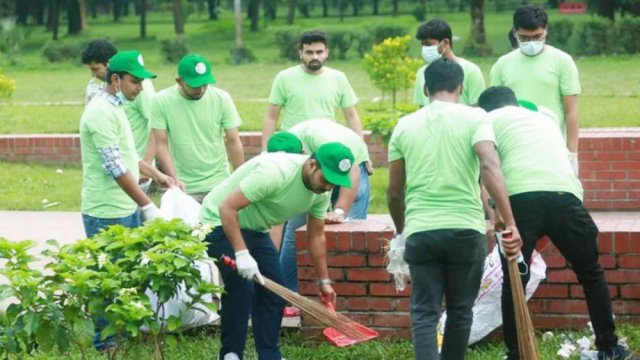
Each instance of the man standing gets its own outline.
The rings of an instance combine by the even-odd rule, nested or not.
[[[310,156],[282,153],[266,153],[251,159],[213,190],[204,200],[201,212],[201,222],[217,227],[205,238],[209,243],[209,256],[217,258],[224,254],[235,257],[237,266],[237,272],[225,266],[220,267],[226,290],[222,297],[221,322],[221,349],[218,358],[226,360],[243,359],[249,313],[251,317],[256,349],[261,360],[280,360],[281,356],[278,344],[284,301],[262,286],[251,282],[255,277],[262,285],[264,276],[282,285],[282,280],[277,251],[268,233],[269,229],[301,213],[308,213],[307,243],[314,264],[320,295],[335,305],[336,295],[332,287],[327,268],[324,232],[324,217],[329,204],[329,192],[335,186],[351,187],[349,174],[354,158],[349,149],[340,143],[327,143]]]
[[[467,105],[476,105],[478,97],[485,87],[484,77],[479,67],[473,63],[463,58],[456,56],[453,51],[452,31],[448,23],[440,19],[432,19],[418,27],[415,38],[420,41],[422,46],[422,55],[427,64],[420,68],[416,74],[414,99],[414,103],[421,107],[427,105],[429,101],[424,91],[424,71],[431,63],[441,58],[455,61],[462,67],[464,74],[462,93],[459,99],[460,102]]]
[[[492,86],[505,86],[511,88],[515,93],[517,98],[529,100],[538,105],[548,108],[554,112],[570,153],[571,161],[575,174],[578,175],[578,152],[579,130],[578,107],[577,98],[581,91],[577,67],[570,55],[545,43],[548,17],[544,10],[534,5],[523,5],[516,10],[513,16],[513,29],[520,51],[513,51],[499,58],[491,69],[490,82]]]
[[[509,193],[509,200],[523,240],[522,251],[525,262],[529,263],[534,248],[539,238],[544,235],[548,236],[570,264],[583,288],[596,339],[595,343],[599,351],[598,359],[627,359],[628,353],[617,341],[608,285],[598,261],[597,228],[588,212],[582,205],[583,187],[573,172],[568,158],[565,143],[553,119],[540,113],[519,106],[514,93],[508,87],[490,87],[480,96],[479,106],[488,112],[494,130],[503,172]],[[516,325],[509,277],[505,275],[502,290],[503,332],[509,360],[519,359]],[[524,288],[530,277],[529,271],[520,271]],[[507,263],[502,259],[503,273],[508,274]]]
[[[315,30],[302,33],[299,48],[299,56],[302,64],[287,69],[280,72],[273,82],[268,107],[263,124],[262,149],[266,149],[267,141],[275,131],[278,120],[282,112],[282,120],[281,129],[287,130],[297,123],[310,119],[323,118],[335,120],[335,114],[338,109],[342,109],[348,127],[362,137],[362,126],[355,106],[359,101],[344,73],[323,65],[329,55],[328,42],[326,34]]]
[[[152,165],[155,154],[155,143],[150,136],[150,129],[149,122],[151,105],[155,92],[154,86],[150,79],[144,79],[142,82],[143,91],[132,100],[123,100],[123,108],[125,112],[133,134],[135,144],[135,148],[139,158],[144,160],[148,164]],[[106,87],[107,65],[108,60],[118,52],[112,43],[106,40],[95,40],[90,42],[82,52],[81,57],[82,62],[90,69],[92,76],[87,86],[85,96],[85,102],[88,103],[96,94],[100,92]],[[144,181],[145,186],[140,185],[146,190],[148,189],[149,181]]]
[[[458,104],[463,82],[463,70],[459,64],[446,58],[431,63],[425,71],[425,91],[430,100],[430,104],[400,119],[392,135],[389,145],[389,174],[388,207],[398,235],[406,239],[404,258],[409,265],[412,286],[411,309],[414,354],[417,360],[446,359],[464,359],[473,317],[472,308],[479,290],[486,253],[486,240],[484,214],[480,196],[479,175],[503,215],[507,226],[513,233],[514,242],[505,246],[509,258],[517,256],[520,238],[510,208],[490,125],[484,119],[485,111]],[[447,313],[442,350],[439,356],[436,336],[436,327],[440,315],[443,298],[445,298]]]
[[[202,57],[192,53],[182,58],[178,64],[177,85],[164,89],[157,94],[152,111],[152,131],[157,147],[157,158],[165,172],[170,176],[184,184],[185,192],[201,203],[206,194],[229,175],[229,159],[234,169],[238,168],[244,161],[244,155],[238,129],[242,123],[233,101],[228,93],[210,85],[216,82],[212,74],[210,62]]]
[[[140,223],[140,214],[136,208],[140,207],[145,221],[159,216],[159,210],[142,190],[137,185],[140,172],[154,179],[160,184],[167,187],[174,184],[173,180],[138,158],[132,133],[123,108],[123,102],[134,100],[142,90],[141,80],[157,76],[144,68],[141,55],[136,51],[124,51],[116,54],[109,60],[106,79],[106,85],[86,106],[80,122],[80,137],[83,169],[82,196],[81,210],[86,234],[88,238],[110,225],[119,224],[129,227],[137,227]]]
[[[333,189],[331,199],[333,210],[326,215],[325,223],[341,223],[345,218],[360,219],[366,219],[369,202],[370,189],[368,165],[370,159],[366,143],[352,130],[340,124],[328,119],[314,119],[299,123],[288,130],[292,134],[300,140],[305,153],[313,153],[326,143],[335,142],[341,143],[350,149],[354,156],[354,165],[351,169],[350,175],[352,186],[348,188],[337,186]],[[297,267],[295,233],[298,228],[306,224],[306,214],[302,213],[288,220],[284,233],[280,259],[284,280],[284,285],[289,289],[297,292]]]

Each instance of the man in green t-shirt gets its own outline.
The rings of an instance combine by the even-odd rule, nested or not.
[[[186,192],[199,202],[216,186],[229,175],[229,160],[235,170],[244,162],[244,154],[238,128],[242,122],[231,97],[227,92],[209,85],[216,83],[209,61],[202,57],[194,54],[189,54],[182,58],[178,64],[178,73],[177,84],[157,93],[153,106],[151,128],[156,141],[157,158],[166,173],[183,184]]]
[[[542,8],[532,5],[523,5],[516,10],[513,16],[513,30],[518,43],[519,49],[502,56],[492,67],[490,75],[490,85],[495,86],[505,86],[511,88],[515,93],[517,98],[529,100],[539,106],[543,106],[553,111],[557,119],[557,124],[564,136],[566,144],[571,154],[571,162],[575,173],[578,174],[578,158],[579,126],[577,97],[582,92],[577,67],[570,55],[552,46],[545,44],[548,17]]]
[[[441,58],[430,64],[425,71],[425,91],[430,99],[430,104],[400,119],[392,134],[389,144],[389,170],[388,207],[398,235],[406,240],[404,258],[409,266],[412,286],[411,313],[414,354],[417,359],[464,359],[473,317],[472,308],[479,291],[486,253],[485,223],[478,181],[479,176],[503,215],[508,228],[513,232],[514,242],[505,244],[505,251],[510,258],[517,258],[520,245],[520,237],[512,215],[490,124],[484,120],[485,111],[458,103],[463,81],[463,70],[457,62]],[[436,325],[440,316],[443,298],[446,304],[447,313],[442,350],[438,353]]]
[[[258,358],[268,360],[280,360],[281,356],[278,343],[284,304],[282,299],[262,286],[251,283],[252,278],[264,285],[263,275],[279,284],[283,282],[277,251],[268,233],[269,229],[301,213],[308,213],[307,242],[316,273],[319,290],[324,301],[335,304],[336,295],[331,283],[327,267],[324,231],[324,219],[329,203],[329,193],[334,186],[351,187],[351,180],[349,174],[355,158],[346,146],[338,143],[326,143],[310,156],[282,153],[266,153],[256,157],[244,164],[205,197],[201,212],[201,223],[216,226],[206,239],[209,244],[208,255],[217,258],[225,254],[236,258],[237,272],[225,266],[220,267],[226,290],[222,296],[221,319],[221,335],[222,347],[219,354],[219,359],[242,359],[245,346],[248,319],[250,313]]]
[[[275,131],[278,120],[281,116],[281,130],[287,130],[297,123],[310,119],[324,118],[335,120],[335,113],[341,109],[349,127],[362,137],[362,126],[355,106],[359,101],[344,73],[323,65],[329,56],[328,39],[324,32],[314,30],[302,33],[298,53],[303,64],[291,67],[278,73],[273,82],[268,105],[263,124],[262,149],[266,149],[267,141]]]
[[[459,102],[467,105],[473,105],[477,104],[477,99],[480,94],[485,88],[485,84],[482,72],[478,66],[471,62],[454,54],[453,47],[452,31],[448,23],[440,19],[432,19],[418,27],[415,38],[421,42],[422,48],[421,52],[423,59],[428,63],[417,71],[416,76],[414,98],[414,103],[421,107],[426,105],[430,102],[424,92],[424,71],[431,63],[441,58],[445,58],[449,60],[456,61],[462,68],[464,73],[464,77],[461,96],[459,98]]]
[[[519,106],[513,91],[506,87],[490,87],[480,96],[479,106],[489,112],[488,119],[492,124],[511,205],[523,241],[522,252],[525,262],[529,264],[532,253],[539,238],[544,235],[549,237],[571,266],[583,288],[599,352],[598,359],[626,359],[626,351],[617,342],[608,285],[598,259],[598,247],[597,243],[598,229],[588,212],[582,205],[583,187],[573,172],[565,143],[553,119],[543,114]],[[505,275],[502,288],[502,302],[503,332],[509,360],[519,359],[516,325],[509,277]],[[527,284],[531,274],[522,267],[521,274],[523,286]],[[508,274],[507,262],[502,259],[503,273]]]

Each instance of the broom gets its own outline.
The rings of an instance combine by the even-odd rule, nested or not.
[[[365,341],[372,338],[371,332],[375,332],[357,323],[345,316],[331,311],[321,304],[305,297],[265,277],[264,278],[264,287],[285,300],[299,308],[299,309],[324,326],[334,328],[343,334],[357,342]],[[225,255],[221,257],[222,263],[235,269],[236,265],[235,260]],[[257,278],[252,279],[257,282]]]
[[[521,360],[539,360],[540,356],[537,345],[532,323],[528,309],[518,266],[518,262],[515,258],[514,260],[508,260],[508,269],[515,314],[518,345]],[[501,232],[503,234],[496,234],[501,245],[502,239],[511,239],[512,234],[509,230]]]

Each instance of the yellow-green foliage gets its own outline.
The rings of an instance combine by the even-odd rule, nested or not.
[[[3,99],[9,99],[12,97],[13,93],[15,90],[15,80],[11,79],[8,78],[3,75],[2,69],[0,69],[0,100]]]
[[[391,92],[392,96],[393,106],[395,107],[397,91],[412,88],[414,85],[416,72],[422,64],[422,61],[409,56],[409,43],[411,39],[409,36],[388,38],[378,45],[374,45],[372,51],[366,54],[364,58],[364,68],[374,85],[379,88],[384,92]]]

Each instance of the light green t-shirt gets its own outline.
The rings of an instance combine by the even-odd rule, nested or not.
[[[221,225],[221,220],[219,214],[219,206],[233,190],[239,188],[251,204],[239,211],[240,228],[263,232],[267,232],[272,226],[281,224],[299,214],[308,213],[315,218],[323,220],[330,203],[330,192],[317,194],[307,189],[302,181],[302,170],[304,162],[308,159],[309,155],[304,155],[281,153],[266,153],[251,159],[235,170],[233,174],[212,190],[204,199],[200,216],[201,223],[217,226]]]
[[[404,235],[408,236],[416,232],[443,229],[473,229],[484,234],[485,229],[484,215],[480,197],[479,176],[479,161],[473,147],[477,143],[483,141],[495,141],[490,124],[483,118],[487,115],[483,110],[460,104],[448,103],[435,100],[428,105],[415,112],[401,118],[393,131],[389,145],[389,162],[404,159],[406,177],[405,200],[405,226]]]
[[[526,192],[539,191],[568,192],[582,200],[583,194],[582,185],[574,173],[569,160],[569,152],[558,128],[552,117],[520,107],[508,106],[493,111],[488,114],[487,119],[491,122],[495,134],[498,152],[501,158],[502,170],[510,196]]]
[[[344,73],[328,67],[323,67],[323,71],[319,74],[307,74],[300,64],[280,72],[273,81],[271,93],[269,97],[270,103],[281,107],[281,129],[286,130],[298,123],[310,119],[323,118],[335,120],[335,114],[338,109],[344,109],[354,106],[358,103],[358,99]]]
[[[224,134],[226,130],[240,126],[242,122],[231,97],[227,92],[214,87],[209,87],[203,97],[198,100],[188,100],[181,95],[177,85],[163,90],[156,94],[151,113],[151,128],[166,130],[170,151],[178,177],[185,185],[187,193],[197,193],[210,191],[230,174],[227,154],[224,142]]]
[[[370,160],[367,146],[360,136],[351,129],[343,125],[328,119],[311,119],[298,124],[287,130],[296,135],[301,141],[305,152],[310,154],[316,151],[321,145],[331,142],[338,142],[348,147],[352,152],[354,156],[354,163],[358,165],[362,163]]]
[[[108,100],[105,94],[97,94],[86,106],[80,121],[80,136],[83,172],[83,178],[81,194],[82,200],[81,209],[82,213],[99,218],[119,218],[128,216],[135,212],[137,205],[120,187],[112,176],[107,173],[103,166],[103,159],[97,149],[113,146],[118,146],[123,160],[131,174],[137,183],[139,177],[138,158],[136,153],[134,139],[125,113],[121,106],[115,105]]]
[[[517,49],[499,58],[491,69],[490,82],[492,86],[506,86],[513,90],[517,98],[527,100],[550,109],[556,114],[559,128],[566,140],[566,125],[563,100],[563,96],[576,95],[582,93],[577,66],[570,55],[550,45],[545,45],[544,50],[536,56],[527,56]]]
[[[477,104],[480,95],[485,89],[485,81],[481,69],[473,63],[463,58],[457,57],[458,64],[462,67],[464,75],[463,86],[463,92],[459,100],[460,103],[468,105],[473,105]],[[425,96],[423,91],[425,83],[424,72],[428,65],[427,63],[417,71],[416,75],[414,101],[415,105],[424,106],[429,103],[429,98]]]
[[[149,122],[152,104],[155,93],[155,89],[151,80],[147,79],[142,81],[143,89],[135,99],[135,100],[128,103],[123,106],[132,130],[137,153],[140,159],[142,159],[146,152],[149,139],[150,129]]]

